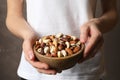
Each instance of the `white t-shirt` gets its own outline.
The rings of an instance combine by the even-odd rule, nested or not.
[[[95,10],[96,6],[96,0],[26,0],[27,6],[27,20],[33,29],[40,34],[40,36],[52,34],[62,33],[67,34],[73,35],[79,37],[80,35],[80,26],[94,17]],[[18,74],[19,76],[29,80],[98,80],[99,77],[103,70],[102,60],[102,56],[100,51],[99,51],[94,58],[92,58],[80,64],[77,64],[72,68],[65,70],[61,73],[59,73],[56,75],[50,75],[44,74],[37,72],[37,70],[25,60],[24,53],[22,53],[22,56],[18,70]]]

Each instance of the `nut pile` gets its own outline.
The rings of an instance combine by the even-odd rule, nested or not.
[[[51,35],[45,36],[36,41],[35,46],[35,50],[39,53],[46,56],[51,57],[63,57],[71,55],[77,53],[79,50],[80,52],[81,47],[81,43],[79,39],[74,36],[66,35],[65,35],[61,33],[60,33],[56,35]]]

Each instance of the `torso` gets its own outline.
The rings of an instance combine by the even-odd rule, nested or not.
[[[94,17],[95,10],[96,4],[96,0],[27,0],[27,19],[29,24],[30,24],[33,29],[40,34],[40,36],[52,34],[61,33],[73,35],[79,37],[80,33],[80,26]],[[51,80],[88,80],[87,77],[90,80],[94,80],[95,76],[99,74],[101,74],[97,72],[101,69],[100,62],[101,64],[101,52],[97,52],[99,53],[93,58],[80,64],[78,64],[72,68],[64,71],[60,74],[58,74],[54,76],[47,75],[39,73],[25,60],[24,56],[22,56],[21,63],[18,70],[18,75],[28,79],[31,78],[30,80]]]

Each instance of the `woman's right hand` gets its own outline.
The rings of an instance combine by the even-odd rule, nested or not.
[[[37,39],[39,38],[38,35],[30,35],[29,37],[28,35],[26,39],[24,39],[22,47],[23,47],[23,50],[25,54],[25,59],[34,67],[38,70],[38,72],[42,73],[55,75],[57,72],[56,70],[50,69],[50,67],[45,63],[39,62],[41,61],[36,60],[36,58],[33,51],[32,47],[34,43],[36,40]]]

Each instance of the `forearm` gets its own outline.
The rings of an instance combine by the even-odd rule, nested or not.
[[[117,4],[116,6],[117,0],[101,0],[101,4],[103,12],[101,16],[101,17],[98,18],[98,24],[99,26],[98,27],[102,33],[105,33],[111,30],[115,27],[115,25],[117,22]]]
[[[23,39],[28,38],[29,38],[30,34],[32,36],[35,32],[33,30],[30,26],[25,20],[24,18],[18,16],[14,16],[10,15],[11,16],[7,16],[6,20],[6,24],[9,30],[15,35]]]
[[[7,13],[6,24],[9,30],[14,34],[19,37],[23,39],[29,38],[31,36],[35,35],[35,32],[33,30],[24,18],[23,15],[23,2],[25,1],[21,0],[14,0],[10,1],[12,0],[7,0]]]
[[[108,32],[114,28],[116,23],[117,23],[117,12],[115,10],[111,10],[105,13],[100,17],[98,18],[98,22],[100,26],[98,26],[101,32],[104,33]]]

